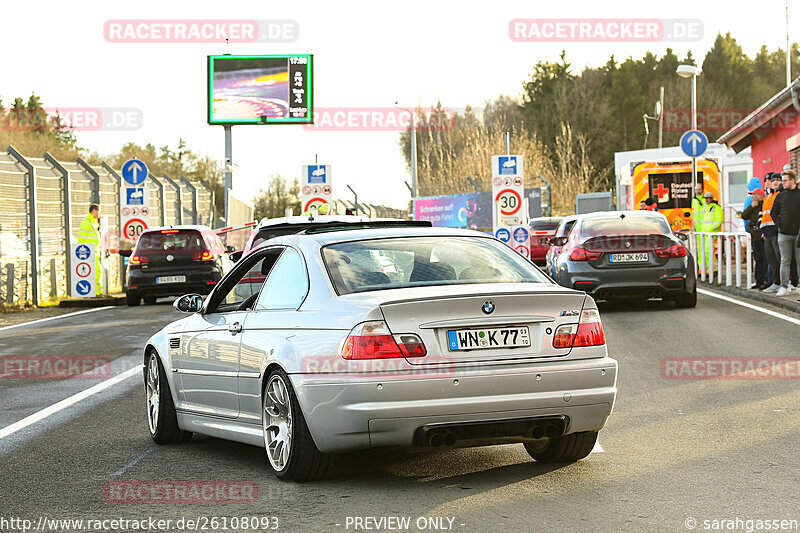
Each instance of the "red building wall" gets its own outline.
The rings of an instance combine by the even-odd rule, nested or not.
[[[787,121],[776,118],[775,127],[764,136],[763,131],[774,124],[767,125],[753,133],[753,141],[751,145],[751,150],[753,162],[753,175],[762,179],[767,172],[780,172],[785,164],[789,163],[789,154],[786,148],[786,140],[794,135],[800,133],[800,121],[795,113],[784,112],[778,117],[787,117]]]

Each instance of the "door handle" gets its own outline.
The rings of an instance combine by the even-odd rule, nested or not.
[[[240,323],[239,322],[235,322],[235,323],[231,325],[228,327],[228,331],[232,333],[234,335],[241,332],[242,331],[242,327]]]

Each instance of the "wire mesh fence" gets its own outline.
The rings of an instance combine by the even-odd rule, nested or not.
[[[65,296],[69,293],[70,245],[76,242],[77,231],[91,204],[98,204],[108,226],[101,246],[110,253],[103,262],[108,272],[108,293],[121,290],[124,283],[124,259],[115,253],[120,249],[120,220],[121,172],[106,164],[90,165],[78,157],[76,161],[59,161],[47,154],[42,157],[23,156],[10,146],[6,152],[0,151],[0,305],[30,303],[37,304]],[[151,173],[148,180],[150,195],[150,225],[155,226],[182,224],[201,224],[211,226],[215,216],[213,191],[203,182],[189,180],[180,176],[155,176]]]

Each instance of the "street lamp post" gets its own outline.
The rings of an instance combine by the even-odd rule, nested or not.
[[[691,78],[691,114],[692,130],[697,130],[696,94],[696,79],[699,72],[699,68],[693,65],[679,65],[677,69],[677,74],[684,78]],[[696,157],[692,157],[692,189],[691,194],[693,198],[695,194],[697,168],[696,161]]]
[[[398,102],[396,101],[394,106],[409,113],[411,120],[410,156],[411,168],[411,194],[413,200],[417,195],[417,155],[416,140],[415,117],[414,111],[398,106]]]

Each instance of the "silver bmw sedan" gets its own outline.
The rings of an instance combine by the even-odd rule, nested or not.
[[[145,346],[143,367],[150,435],[159,444],[184,442],[197,433],[265,447],[269,465],[280,479],[309,480],[328,476],[337,453],[380,446],[441,447],[523,443],[533,460],[544,462],[572,462],[589,455],[612,410],[616,393],[617,362],[607,355],[604,330],[594,300],[583,292],[558,286],[527,260],[496,239],[477,231],[411,226],[361,229],[327,227],[269,240],[243,257],[206,298],[190,294],[177,299],[174,307],[189,314],[155,334]]]

